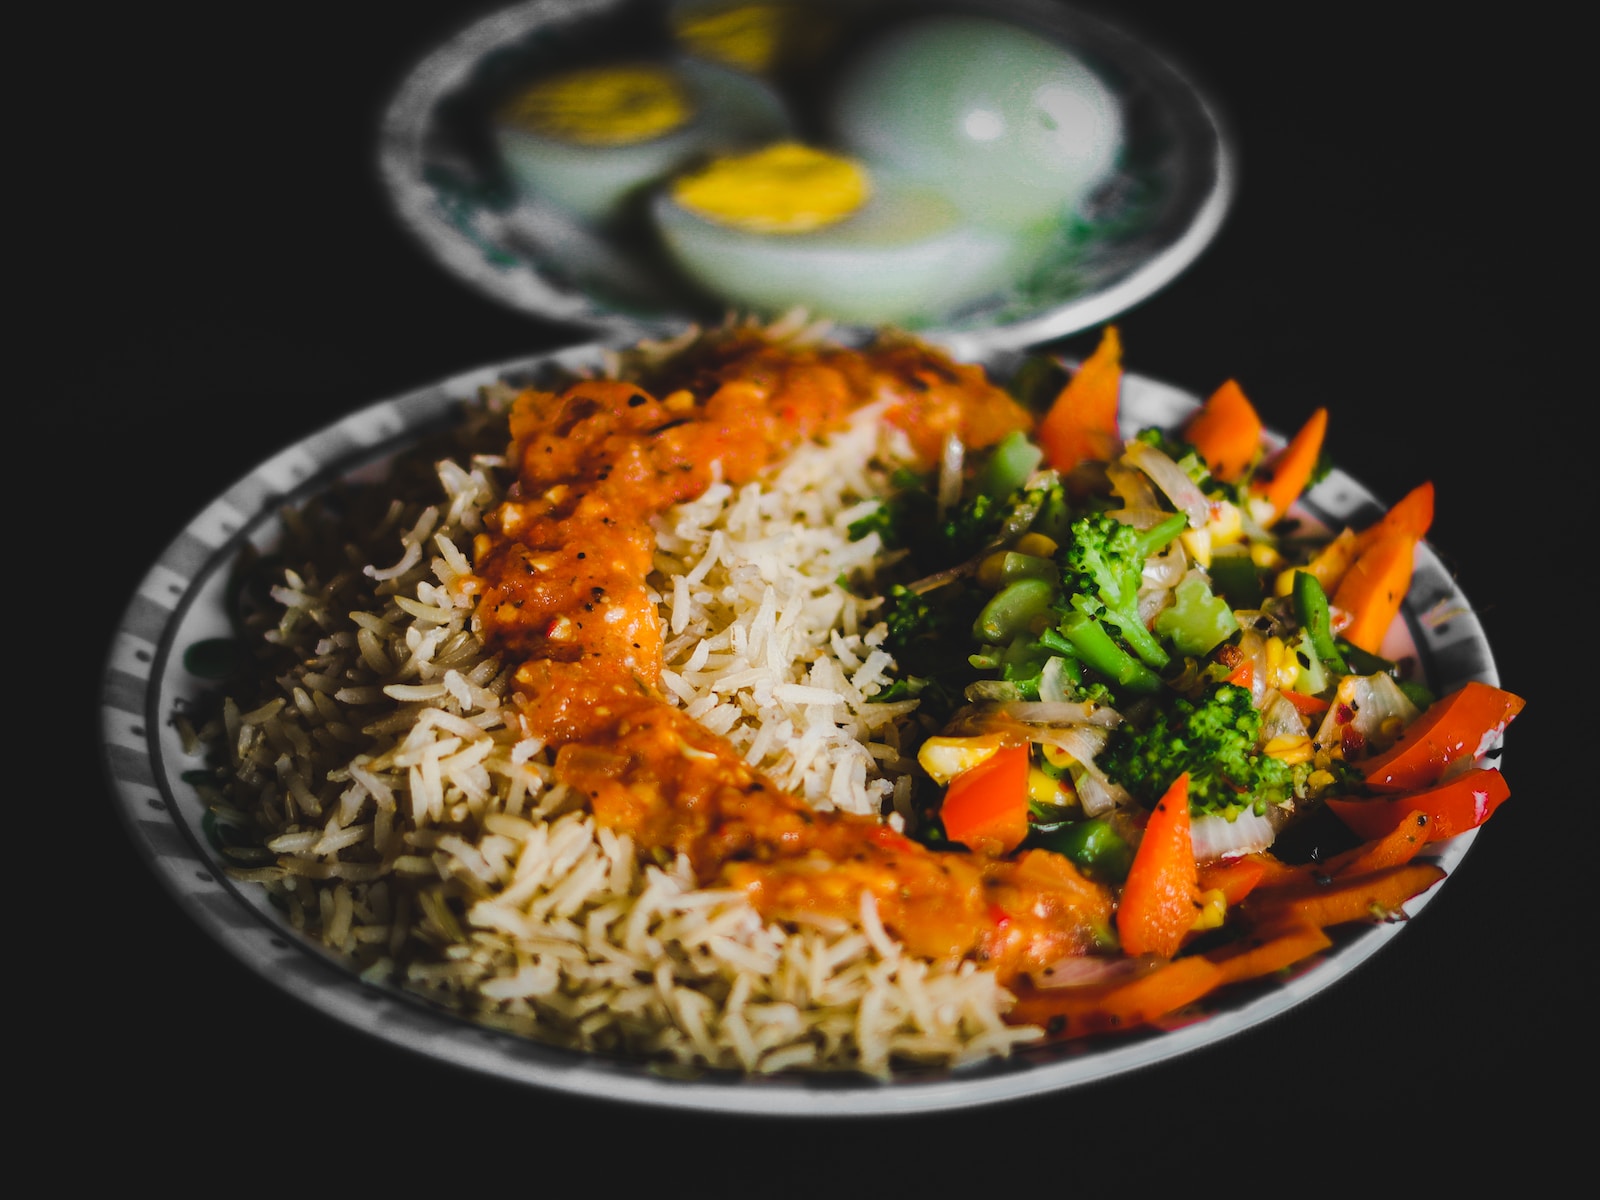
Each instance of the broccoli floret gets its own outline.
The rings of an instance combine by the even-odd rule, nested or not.
[[[895,658],[897,682],[905,684],[877,697],[883,700],[920,696],[924,712],[935,716],[953,709],[960,699],[962,686],[972,673],[967,657],[970,644],[970,627],[983,600],[982,594],[959,584],[950,584],[924,595],[902,585],[893,585],[886,594],[882,617],[888,630],[883,647]]]
[[[1104,514],[1090,514],[1071,522],[1069,539],[1057,557],[1063,568],[1062,590],[1072,608],[1087,617],[1115,626],[1128,646],[1145,665],[1158,670],[1166,665],[1170,657],[1143,622],[1138,611],[1138,598],[1146,557],[1164,548],[1187,526],[1187,516],[1178,512],[1144,532]]]
[[[883,615],[888,633],[886,643],[901,656],[916,658],[918,648],[959,640],[963,644],[970,618],[963,620],[962,611],[970,609],[972,601],[963,590],[953,586],[925,595],[899,584],[890,587],[886,595]],[[961,603],[950,603],[956,591],[962,591]]]
[[[923,575],[942,570],[968,559],[994,538],[1013,509],[1007,498],[978,493],[941,515],[929,482],[903,473],[895,477],[899,489],[866,515],[851,523],[848,530],[851,540],[858,540],[876,531],[887,548],[909,551],[912,567]]]
[[[850,540],[857,541],[876,531],[885,546],[895,550],[909,546],[912,532],[925,527],[932,521],[936,507],[935,498],[917,473],[902,467],[891,476],[891,493],[870,512],[848,525]]]
[[[996,536],[1009,511],[1003,499],[997,499],[984,493],[979,493],[952,509],[938,525],[938,544],[943,562],[941,566],[963,561],[976,553]]]
[[[1180,697],[1155,710],[1144,725],[1125,724],[1112,732],[1096,761],[1108,776],[1125,787],[1142,804],[1152,807],[1180,773],[1188,771],[1191,813],[1233,816],[1250,809],[1258,814],[1296,796],[1304,770],[1257,751],[1261,720],[1248,689],[1220,682],[1195,703]]]

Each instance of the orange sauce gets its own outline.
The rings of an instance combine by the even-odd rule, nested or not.
[[[742,888],[765,917],[782,919],[804,913],[856,920],[863,891],[872,893],[884,926],[914,952],[934,959],[983,961],[1007,979],[1091,948],[1110,920],[1111,898],[1062,857],[1037,850],[1012,861],[929,850],[869,817],[817,812],[762,778],[727,744],[661,697],[662,638],[659,619],[646,584],[654,546],[651,518],[703,492],[717,475],[736,485],[749,481],[804,442],[837,427],[856,408],[882,399],[925,463],[934,461],[952,431],[976,449],[1029,424],[1029,414],[974,366],[955,363],[928,347],[902,340],[861,351],[839,347],[785,348],[746,328],[706,338],[641,385],[601,379],[577,382],[560,393],[527,390],[513,402],[510,453],[519,476],[475,544],[475,571],[484,585],[477,618],[488,644],[517,661],[515,696],[525,732],[556,747],[556,778],[585,795],[597,820],[648,848],[686,854],[702,884]]]

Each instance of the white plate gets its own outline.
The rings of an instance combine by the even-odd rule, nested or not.
[[[473,24],[420,60],[395,93],[382,122],[378,166],[401,222],[442,265],[477,290],[514,308],[605,332],[659,333],[722,314],[688,310],[686,295],[653,273],[640,274],[641,260],[598,242],[575,252],[569,239],[539,244],[532,211],[515,200],[489,141],[488,113],[507,80],[617,26],[616,13],[626,8],[630,30],[649,18],[640,14],[669,0],[531,0]],[[1064,42],[1098,69],[1123,103],[1129,143],[1119,170],[1089,203],[1093,217],[1056,261],[1042,263],[1036,283],[1012,296],[919,334],[963,354],[1036,344],[1100,324],[1150,296],[1186,268],[1214,237],[1233,198],[1233,152],[1217,112],[1184,74],[1143,41],[1065,5],[1044,0],[999,0],[970,6],[991,15],[1010,16]]]
[[[1104,1041],[1082,1041],[1025,1049],[1012,1059],[951,1071],[906,1073],[884,1084],[854,1077],[666,1078],[637,1062],[566,1052],[476,1025],[398,990],[362,982],[336,958],[289,928],[258,886],[231,882],[207,835],[206,808],[185,775],[203,764],[185,749],[171,718],[211,686],[186,667],[186,651],[233,632],[224,608],[229,569],[245,544],[270,545],[283,503],[303,501],[338,477],[365,470],[452,418],[461,403],[494,379],[524,380],[541,368],[595,365],[601,347],[592,345],[487,367],[371,405],[322,429],[263,463],[204,507],[169,545],[138,586],[118,626],[102,682],[102,751],[120,813],[137,849],[183,908],[206,932],[264,980],[340,1022],[410,1051],[516,1083],[595,1097],[698,1110],[797,1115],[895,1114],[966,1107],[1069,1088],[1160,1062],[1243,1031],[1288,1010],[1341,978],[1400,934],[1402,923],[1340,927],[1332,948],[1296,968],[1290,977],[1243,986],[1209,998],[1171,1023]],[[1414,670],[1440,694],[1475,679],[1498,685],[1497,671],[1479,621],[1437,556],[1423,544],[1409,599],[1383,650],[1388,657],[1413,660]],[[1130,373],[1124,381],[1123,412],[1129,430],[1153,424],[1173,426],[1198,400],[1184,391]],[[1307,512],[1328,524],[1370,522],[1381,510],[1369,491],[1336,471],[1307,494]],[[1453,873],[1476,836],[1475,831],[1443,843],[1430,857]],[[1445,881],[1406,906],[1414,916]]]

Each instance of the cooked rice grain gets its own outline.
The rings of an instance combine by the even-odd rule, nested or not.
[[[867,897],[858,923],[766,924],[739,892],[697,889],[686,862],[641,855],[627,838],[604,829],[555,781],[544,746],[521,737],[509,703],[508,673],[472,634],[471,540],[502,493],[501,460],[483,452],[438,460],[428,477],[393,484],[380,518],[313,512],[286,515],[286,544],[304,557],[279,576],[255,622],[262,645],[263,692],[226,701],[212,736],[229,751],[228,785],[217,809],[234,828],[247,813],[255,840],[276,855],[270,868],[247,861],[236,873],[272,890],[297,928],[348,955],[366,980],[399,982],[480,1021],[581,1049],[751,1072],[846,1068],[881,1075],[906,1062],[949,1064],[1001,1053],[1040,1034],[1002,1021],[1008,995],[987,972],[914,960],[884,931]],[[661,520],[652,586],[660,600],[669,698],[729,739],[750,764],[815,807],[874,814],[909,799],[909,763],[902,737],[915,705],[875,703],[891,664],[871,599],[838,581],[870,582],[880,546],[846,532],[905,449],[869,411],[830,444],[804,447],[771,479],[734,489],[721,482]],[[485,448],[505,433],[478,421]]]

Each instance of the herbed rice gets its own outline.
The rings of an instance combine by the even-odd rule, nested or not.
[[[260,637],[261,693],[228,697],[201,739],[225,742],[228,760],[215,806],[240,877],[265,886],[296,928],[348,957],[364,978],[408,987],[475,1019],[559,1044],[677,1064],[767,1073],[791,1069],[851,1069],[881,1076],[908,1063],[950,1065],[1007,1052],[1042,1031],[1004,1024],[1009,995],[987,971],[918,961],[887,935],[866,898],[858,922],[765,923],[740,893],[697,888],[685,860],[641,851],[600,826],[553,776],[547,749],[517,732],[507,668],[471,632],[470,545],[505,486],[505,387],[482,395],[450,456],[418,451],[377,496],[360,494],[285,515],[287,567],[275,571],[270,600],[246,619]],[[720,483],[660,520],[654,576],[665,640],[664,691],[777,783],[822,810],[905,811],[914,703],[874,703],[891,663],[867,588],[880,547],[874,537],[852,543],[847,530],[907,450],[870,411],[827,445],[807,445],[763,482],[736,488]],[[376,519],[361,507],[377,498],[385,505]]]

